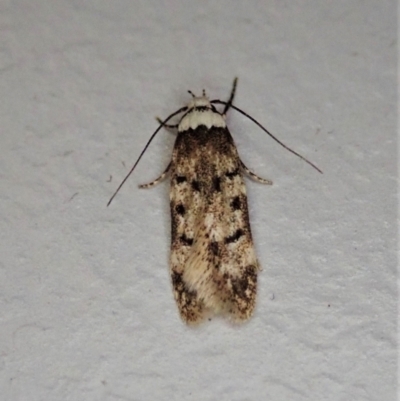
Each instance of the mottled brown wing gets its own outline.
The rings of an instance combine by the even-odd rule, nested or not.
[[[197,322],[204,318],[208,312],[229,314],[234,320],[243,320],[251,316],[254,308],[258,265],[252,240],[248,215],[246,191],[241,171],[241,163],[231,136],[226,128],[208,128],[201,126],[193,130],[189,130],[179,134],[174,149],[171,168],[171,206],[172,228],[171,272],[175,296],[182,317],[187,323]]]

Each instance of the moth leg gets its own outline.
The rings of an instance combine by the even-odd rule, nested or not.
[[[163,125],[163,119],[162,121],[160,117],[156,117],[157,122],[162,125],[166,128],[170,130],[173,130],[178,128],[178,124],[166,124],[164,123]]]
[[[269,185],[272,185],[273,183],[271,180],[262,178],[258,176],[247,168],[247,167],[240,159],[241,168],[250,178],[258,182]]]
[[[151,182],[146,184],[139,185],[139,188],[144,189],[149,188],[154,186],[160,182],[165,178],[169,171],[171,166],[171,162],[170,162],[166,169],[158,178]]]

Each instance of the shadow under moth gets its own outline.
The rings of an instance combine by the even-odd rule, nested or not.
[[[108,202],[108,206],[135,168],[154,137],[162,127],[178,131],[170,162],[165,171],[153,182],[139,186],[146,189],[157,184],[169,174],[171,178],[170,197],[171,223],[171,244],[170,271],[174,294],[181,317],[188,324],[198,323],[210,315],[223,314],[235,322],[245,321],[253,314],[257,288],[257,274],[260,268],[255,251],[250,227],[244,174],[261,183],[272,185],[271,181],[259,177],[249,170],[240,159],[236,146],[226,124],[226,113],[231,108],[245,115],[281,145],[322,173],[315,165],[286,146],[249,115],[232,104],[236,90],[237,78],[235,78],[229,101],[209,100],[204,90],[202,96],[196,97],[191,91],[192,99],[188,105],[176,111],[163,121],[159,119],[160,125],[151,137],[134,165]],[[172,125],[166,123],[177,114],[182,114],[178,124]],[[222,113],[216,109],[216,104],[224,106]]]

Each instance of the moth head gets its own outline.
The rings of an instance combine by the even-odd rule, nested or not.
[[[211,110],[211,104],[209,99],[207,96],[204,96],[200,97],[193,97],[193,99],[187,104],[188,110],[195,108],[202,107],[210,108]]]
[[[189,91],[192,96],[192,100],[187,104],[185,112],[178,125],[178,132],[183,132],[189,129],[195,129],[200,126],[204,126],[209,129],[212,127],[226,127],[225,117],[219,113],[206,95],[204,90],[202,96],[196,97],[193,93]]]
[[[187,91],[192,95],[192,100],[188,103],[187,108],[189,110],[200,107],[205,108],[210,108],[211,110],[211,104],[209,99],[206,95],[205,91],[203,88],[202,96],[197,97],[191,91]]]

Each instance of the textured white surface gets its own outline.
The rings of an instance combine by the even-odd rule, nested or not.
[[[396,400],[396,321],[397,317],[396,260],[396,2],[365,0],[324,2],[308,1],[208,1],[4,0],[0,6],[1,173],[0,296],[0,399],[5,400],[240,400],[386,400]],[[274,179],[272,188],[248,181],[249,202],[254,237],[261,266],[257,314],[248,324],[237,328],[217,318],[194,330],[184,326],[179,319],[168,277],[169,213],[167,182],[147,191],[137,189],[137,184],[153,180],[168,164],[174,139],[170,133],[161,133],[109,209],[104,206],[156,127],[155,114],[164,117],[188,102],[187,88],[198,94],[204,87],[211,98],[227,99],[234,75],[240,76],[235,104],[252,114],[282,140],[322,168],[323,176],[283,149],[242,116],[232,111],[227,120],[244,162],[262,176]]]

